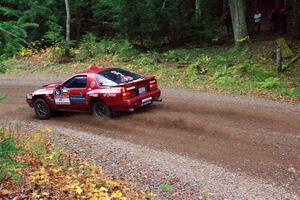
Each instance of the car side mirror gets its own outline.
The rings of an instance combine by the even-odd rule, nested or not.
[[[56,88],[56,90],[61,90],[62,86],[61,85],[57,85]]]

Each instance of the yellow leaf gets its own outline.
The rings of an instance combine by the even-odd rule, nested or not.
[[[0,189],[0,194],[1,196],[5,196],[9,195],[12,191],[11,191],[7,189],[2,189],[1,191]]]
[[[53,129],[51,128],[45,128],[41,131],[48,133],[52,133],[53,131]]]
[[[119,186],[119,183],[116,182],[111,180],[107,180],[106,182],[106,186],[109,188],[113,188]]]
[[[47,192],[43,192],[42,195],[45,196],[49,196],[49,193]]]
[[[35,198],[40,198],[40,195],[35,191],[32,192],[32,197]]]
[[[124,195],[119,191],[119,190],[112,193],[111,197],[116,198],[120,198]]]
[[[41,140],[42,136],[41,133],[38,132],[34,134],[32,138],[32,140],[33,142],[37,142]]]
[[[101,192],[107,192],[108,190],[104,187],[102,186],[100,189]]]
[[[62,171],[62,168],[60,167],[56,167],[51,170],[55,173],[58,173]]]
[[[75,192],[78,194],[82,194],[83,190],[80,186],[78,186],[75,188]]]

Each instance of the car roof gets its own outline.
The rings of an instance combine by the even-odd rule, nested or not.
[[[113,68],[99,67],[95,66],[97,65],[93,65],[90,67],[91,68],[87,70],[79,73],[78,75],[83,75],[92,74],[96,74],[100,73],[104,71],[110,70]]]

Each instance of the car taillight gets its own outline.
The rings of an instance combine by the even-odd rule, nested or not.
[[[122,94],[121,92],[122,99],[128,99],[134,96],[136,96],[136,93],[135,88],[122,88]]]
[[[158,84],[157,84],[156,80],[152,80],[154,81],[150,81],[149,90],[154,90],[158,88]]]

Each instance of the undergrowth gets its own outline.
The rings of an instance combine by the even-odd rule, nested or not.
[[[162,86],[187,88],[205,91],[214,92],[260,95],[274,99],[279,98],[289,98],[293,101],[300,97],[299,90],[300,80],[296,74],[300,75],[300,71],[296,66],[294,72],[277,74],[276,65],[274,59],[266,55],[254,52],[245,47],[236,48],[224,47],[196,48],[191,48],[173,49],[161,52],[153,50],[149,51],[142,50],[135,47],[125,40],[99,39],[91,34],[87,34],[79,44],[78,48],[71,48],[70,53],[72,56],[71,62],[57,64],[55,58],[43,55],[45,64],[41,66],[31,68],[31,71],[38,72],[44,72],[56,74],[71,74],[82,70],[94,63],[100,66],[120,67],[135,71],[142,74],[149,75],[155,75]],[[21,71],[20,68],[27,68],[25,63],[18,60],[5,61],[4,65],[8,72]],[[65,53],[58,51],[58,56]],[[53,52],[45,51],[52,56]]]
[[[132,183],[126,182],[123,179],[117,180],[105,174],[104,170],[100,166],[83,160],[71,154],[66,152],[58,146],[50,142],[44,135],[48,135],[52,133],[52,129],[46,128],[38,130],[30,136],[21,135],[8,127],[0,129],[0,178],[1,182],[0,186],[0,196],[5,199],[13,199],[21,197],[23,199],[96,199],[108,200],[112,199],[116,200],[139,199],[154,199],[153,193],[143,193],[138,191]]]

